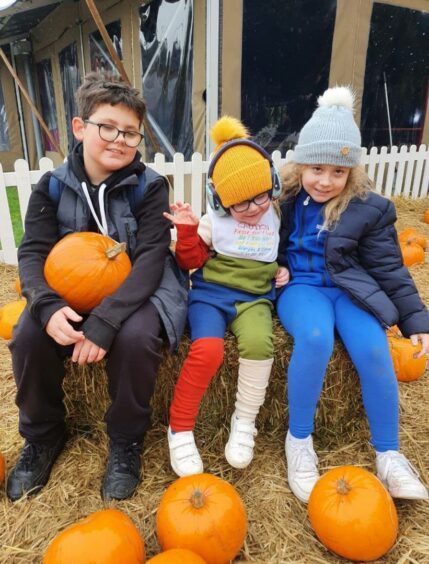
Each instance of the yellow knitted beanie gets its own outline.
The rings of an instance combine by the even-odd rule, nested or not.
[[[249,136],[247,129],[238,119],[228,116],[224,116],[215,123],[210,132],[213,140],[216,145],[215,152],[213,156],[214,166],[211,176],[216,192],[220,199],[223,207],[227,208],[242,201],[250,199],[261,193],[268,191],[272,188],[270,162],[254,147],[244,144],[233,145],[224,151],[217,159],[216,154],[227,142],[238,139],[246,140]]]

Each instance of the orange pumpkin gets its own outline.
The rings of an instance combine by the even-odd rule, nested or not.
[[[21,299],[9,303],[0,308],[0,337],[7,339],[11,339],[13,330],[13,328],[17,323],[25,307],[26,303],[26,299]]]
[[[369,561],[382,557],[393,545],[398,533],[398,519],[396,509],[391,497],[380,481],[371,473],[361,468],[350,466],[343,466],[328,471],[318,480],[311,493],[308,504],[308,513],[311,524],[317,536],[328,549],[345,558],[355,561]]]
[[[408,228],[400,232],[399,237],[399,241],[402,243],[409,243],[413,242],[418,244],[420,246],[425,250],[428,244],[427,239],[414,228]]]
[[[429,209],[427,209],[424,213],[423,219],[424,223],[425,223],[429,224]]]
[[[416,264],[423,263],[425,255],[422,247],[414,242],[408,242],[404,243],[400,243],[400,246],[404,262],[407,267]]]
[[[5,459],[2,453],[0,453],[0,484],[2,484],[4,482],[5,478],[6,466]]]
[[[88,312],[98,305],[105,297],[115,292],[127,277],[131,269],[131,262],[125,251],[125,243],[117,243],[110,238],[97,233],[85,232],[79,232],[68,235],[62,239],[53,247],[46,260],[44,270],[45,279],[51,288],[56,292],[75,310],[79,312]]]
[[[427,360],[425,356],[418,358],[414,358],[414,354],[421,350],[421,345],[413,346],[410,339],[405,338],[398,332],[391,330],[387,332],[390,351],[392,357],[395,373],[398,381],[408,382],[416,380],[422,376],[426,369]]]
[[[157,555],[146,562],[146,564],[206,564],[206,561],[200,556],[194,552],[190,551],[191,550],[176,548],[178,549],[171,549],[163,552]]]
[[[129,517],[117,509],[107,509],[95,512],[79,522],[70,526],[56,536],[49,545],[44,555],[43,564],[143,564],[145,555],[143,541],[138,531]]]
[[[224,480],[206,473],[179,478],[168,487],[161,499],[156,518],[156,529],[159,542],[163,550],[174,548],[185,548],[195,552],[199,555],[209,564],[227,564],[236,556],[243,544],[247,531],[247,516],[243,502],[234,487]]]

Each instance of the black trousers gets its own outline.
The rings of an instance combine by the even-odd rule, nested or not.
[[[113,343],[106,358],[106,366],[111,404],[105,415],[108,436],[112,442],[142,442],[145,432],[149,428],[151,411],[150,403],[154,390],[157,373],[161,359],[162,333],[161,321],[154,305],[148,302],[124,322]],[[25,310],[14,332],[10,347],[17,390],[16,403],[19,409],[19,432],[26,439],[33,442],[55,442],[65,433],[65,413],[62,384],[65,373],[64,360],[72,354],[73,346],[59,346]]]

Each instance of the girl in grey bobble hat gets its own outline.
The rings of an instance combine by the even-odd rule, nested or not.
[[[372,445],[375,449],[377,474],[393,497],[412,499],[428,499],[428,491],[419,478],[417,471],[399,450],[399,412],[398,389],[385,330],[396,323],[404,336],[410,338],[419,357],[429,353],[429,315],[403,262],[394,225],[397,217],[392,202],[372,191],[371,181],[359,166],[361,154],[361,136],[353,117],[354,95],[348,87],[335,87],[327,90],[318,100],[318,107],[301,131],[292,162],[282,169],[283,192],[280,200],[282,220],[278,263],[289,268],[291,280],[282,290],[277,301],[277,311],[282,324],[295,341],[288,369],[289,428],[285,442],[289,487],[302,502],[307,502],[313,487],[319,477],[318,459],[313,447],[314,417],[326,370],[334,346],[334,330],[338,333],[352,360],[359,376],[364,404],[369,423]]]

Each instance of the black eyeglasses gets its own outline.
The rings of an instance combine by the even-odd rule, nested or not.
[[[235,212],[239,213],[247,211],[252,203],[258,206],[262,205],[272,198],[272,190],[259,194],[253,198],[248,200],[245,200],[236,204],[230,206]]]
[[[123,135],[125,144],[129,147],[136,147],[140,144],[144,137],[144,135],[139,132],[135,131],[125,131],[121,130],[114,126],[109,124],[97,123],[90,120],[84,120],[84,124],[85,123],[91,124],[97,126],[99,131],[99,135],[102,140],[109,142],[115,141],[121,133]]]

